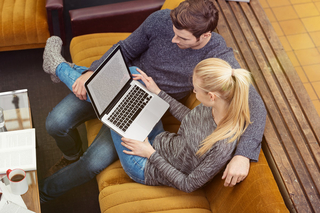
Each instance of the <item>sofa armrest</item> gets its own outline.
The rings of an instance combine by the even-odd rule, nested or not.
[[[263,151],[260,152],[258,163],[253,161],[250,165],[250,170],[248,176],[240,183],[233,187],[224,187],[224,181],[226,180],[221,179],[224,170],[217,174],[212,181],[205,186],[206,196],[210,204],[212,212],[224,212],[250,213],[263,212],[274,213],[278,212],[285,213],[290,213],[286,206],[270,168]]]
[[[155,11],[159,10],[164,2],[164,0],[136,0],[132,1],[110,4],[86,8],[71,10],[69,12],[71,20],[72,35],[75,37],[81,35],[94,33],[113,32],[133,32],[149,15]]]
[[[66,44],[66,37],[64,21],[63,16],[63,0],[46,0],[46,5],[48,24],[51,37],[53,34],[55,36],[53,22],[54,24],[52,13],[53,11],[57,11],[58,12],[58,16],[59,22],[58,20],[60,31],[60,36],[64,44]]]

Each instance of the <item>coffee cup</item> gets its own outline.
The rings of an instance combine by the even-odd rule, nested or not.
[[[8,179],[10,183],[11,192],[14,194],[19,195],[21,195],[27,192],[28,188],[28,185],[25,171],[21,169],[12,169],[14,170],[8,169],[6,173]]]

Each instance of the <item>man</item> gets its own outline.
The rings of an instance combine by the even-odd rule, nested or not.
[[[136,30],[125,40],[118,42],[122,48],[125,59],[129,66],[136,66],[140,68],[153,78],[160,88],[173,97],[179,100],[189,94],[192,89],[191,79],[193,67],[202,60],[211,57],[221,58],[226,61],[234,68],[240,67],[233,54],[233,50],[226,46],[224,39],[213,31],[216,27],[218,20],[218,11],[210,0],[186,0],[173,10],[164,10],[158,11],[149,16],[140,27]],[[89,69],[82,69],[81,74],[72,86],[73,93],[70,94],[56,106],[48,116],[46,124],[48,133],[54,137],[63,154],[62,159],[50,169],[51,173],[56,173],[40,184],[40,193],[43,200],[49,200],[61,195],[66,191],[91,179],[118,158],[113,145],[107,142],[111,139],[109,127],[103,126],[92,144],[82,156],[81,141],[76,127],[85,121],[96,117],[90,102],[83,101],[87,99],[84,83],[98,66],[113,49],[113,46],[97,61],[93,62]],[[234,157],[227,166],[222,178],[225,178],[225,186],[233,186],[243,180],[247,175],[249,171],[250,160],[257,161],[260,152],[262,135],[254,134],[259,123],[266,122],[251,115],[251,123],[241,138]],[[61,43],[55,41],[47,44],[44,55],[44,70],[52,75],[53,80],[58,81],[59,73],[69,69],[78,69],[78,67],[70,67],[60,55]],[[251,86],[249,100],[250,108],[260,105],[251,101],[253,97],[259,96],[256,90]],[[262,114],[266,113],[264,109],[260,109]],[[262,102],[260,96],[258,100]]]

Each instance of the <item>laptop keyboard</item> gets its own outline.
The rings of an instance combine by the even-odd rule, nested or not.
[[[108,120],[125,132],[134,120],[139,114],[149,101],[150,100],[152,96],[139,87],[135,85],[133,89],[129,92],[125,99],[123,99],[119,106],[117,108],[111,115]]]

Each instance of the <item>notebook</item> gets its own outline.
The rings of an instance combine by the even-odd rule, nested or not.
[[[154,94],[147,90],[145,86],[132,78],[128,67],[124,60],[120,45],[118,45],[100,65],[85,83],[85,87],[97,116],[102,122],[120,135],[124,137],[143,141],[148,135],[169,107],[169,104],[155,94]]]

